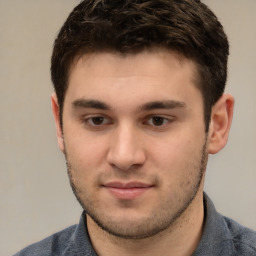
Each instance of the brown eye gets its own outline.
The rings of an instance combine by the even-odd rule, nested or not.
[[[96,115],[92,114],[94,115],[90,115],[83,117],[82,121],[83,127],[92,131],[100,131],[106,129],[108,129],[112,124],[113,126],[113,119],[110,118],[110,117],[102,115]]]
[[[159,128],[163,126],[164,127],[169,124],[169,123],[173,121],[169,118],[168,118],[161,116],[151,116],[147,118],[144,122],[145,125],[155,127],[159,127]]]
[[[107,125],[111,123],[109,118],[107,118],[103,116],[92,116],[85,118],[83,121],[83,123],[91,127],[103,126]]]
[[[166,120],[165,119],[165,118],[158,116],[154,116],[156,117],[152,117],[152,124],[156,126],[160,126],[164,124]]]
[[[94,117],[92,118],[91,119],[91,123],[94,125],[100,125],[104,123],[104,117]]]

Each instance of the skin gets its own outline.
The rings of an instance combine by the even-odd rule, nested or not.
[[[52,104],[56,125],[59,147],[65,153],[70,181],[77,198],[87,213],[87,225],[93,246],[99,255],[192,255],[200,239],[203,225],[203,184],[208,154],[217,153],[226,143],[231,122],[233,109],[233,98],[229,95],[223,95],[213,108],[209,132],[205,133],[202,93],[195,86],[196,69],[193,62],[161,48],[133,55],[122,56],[112,53],[101,53],[87,54],[77,59],[70,71],[69,83],[65,98],[63,113],[63,127],[60,126],[58,102],[54,93],[52,97]]]

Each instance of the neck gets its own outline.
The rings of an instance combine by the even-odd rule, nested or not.
[[[148,238],[135,240],[119,238],[109,234],[103,230],[87,215],[87,221],[88,231],[94,248],[99,256],[107,256],[109,255],[114,256],[118,255],[129,256],[134,256],[138,255],[142,256],[157,255],[164,255],[187,256],[192,255],[196,248],[200,240],[202,232],[204,215],[203,198],[203,194],[201,190],[199,190],[195,198],[186,210],[175,222],[170,228],[158,234]]]

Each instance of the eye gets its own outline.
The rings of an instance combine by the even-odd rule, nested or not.
[[[162,126],[168,123],[169,121],[170,123],[170,120],[164,117],[160,116],[154,116],[150,117],[145,123],[148,125],[157,126]]]
[[[83,120],[85,124],[89,125],[90,126],[101,126],[106,125],[110,123],[110,120],[108,118],[101,116],[93,116],[91,117],[87,117],[87,118]]]

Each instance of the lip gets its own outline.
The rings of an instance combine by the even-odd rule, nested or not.
[[[113,196],[119,199],[127,200],[131,200],[137,198],[141,196],[148,191],[154,187],[153,185],[141,182],[136,181],[132,181],[132,182],[125,183],[121,182],[112,182],[104,184],[103,187],[107,189]]]

